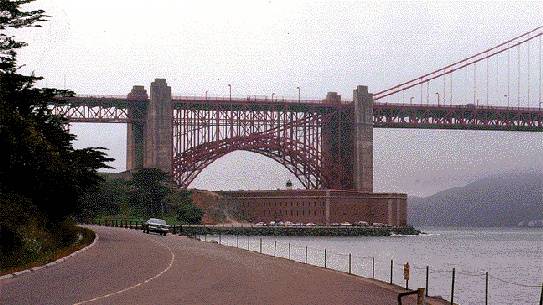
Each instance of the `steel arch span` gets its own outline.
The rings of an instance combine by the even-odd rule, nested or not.
[[[327,179],[323,175],[321,124],[330,118],[330,114],[317,112],[304,109],[293,110],[288,107],[273,107],[257,111],[239,107],[206,106],[199,110],[193,107],[185,107],[181,104],[174,111],[174,149],[175,153],[172,170],[174,179],[178,186],[185,188],[209,165],[219,158],[234,151],[241,150],[257,153],[268,157],[285,166],[290,172],[296,176],[305,188],[312,189],[323,188]]]

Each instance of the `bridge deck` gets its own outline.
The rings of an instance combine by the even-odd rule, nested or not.
[[[475,105],[471,104],[453,105],[385,103],[374,102],[374,128],[407,128],[440,129],[493,130],[539,132],[543,131],[543,109],[532,107],[504,107]],[[175,109],[194,108],[209,110],[215,110],[219,107],[223,110],[274,111],[309,112],[352,111],[352,101],[330,102],[323,100],[312,100],[270,99],[266,97],[250,96],[245,98],[182,96],[175,96],[171,99]],[[124,123],[134,120],[127,109],[131,105],[144,105],[149,100],[131,100],[124,96],[77,96],[68,98],[65,105],[56,105],[52,108],[54,113],[65,115],[73,122]]]

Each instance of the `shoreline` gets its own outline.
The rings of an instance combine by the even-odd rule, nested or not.
[[[340,227],[324,226],[306,227],[252,226],[248,227],[242,226],[216,226],[194,225],[184,225],[172,227],[174,234],[190,236],[197,235],[232,235],[255,236],[381,236],[410,235],[414,236],[422,233],[421,231],[409,226],[403,227],[374,227],[344,226]]]

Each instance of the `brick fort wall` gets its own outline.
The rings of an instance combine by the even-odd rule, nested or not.
[[[372,223],[381,223],[396,226],[407,226],[407,195],[398,193],[374,193],[339,190],[267,190],[263,191],[226,191],[218,192],[224,204],[237,204],[244,218],[254,223],[258,222],[283,221],[289,221],[295,223],[305,223],[326,224],[347,222],[354,223],[361,221]]]

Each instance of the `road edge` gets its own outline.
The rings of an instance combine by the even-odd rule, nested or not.
[[[95,245],[99,239],[99,236],[96,231],[93,230],[86,225],[85,227],[93,231],[95,236],[93,242],[83,248],[73,252],[66,256],[60,258],[56,260],[45,264],[40,266],[34,267],[20,271],[7,274],[0,276],[0,281],[13,278],[18,277],[22,275],[38,271],[39,270],[52,267],[60,263],[89,249]]]

